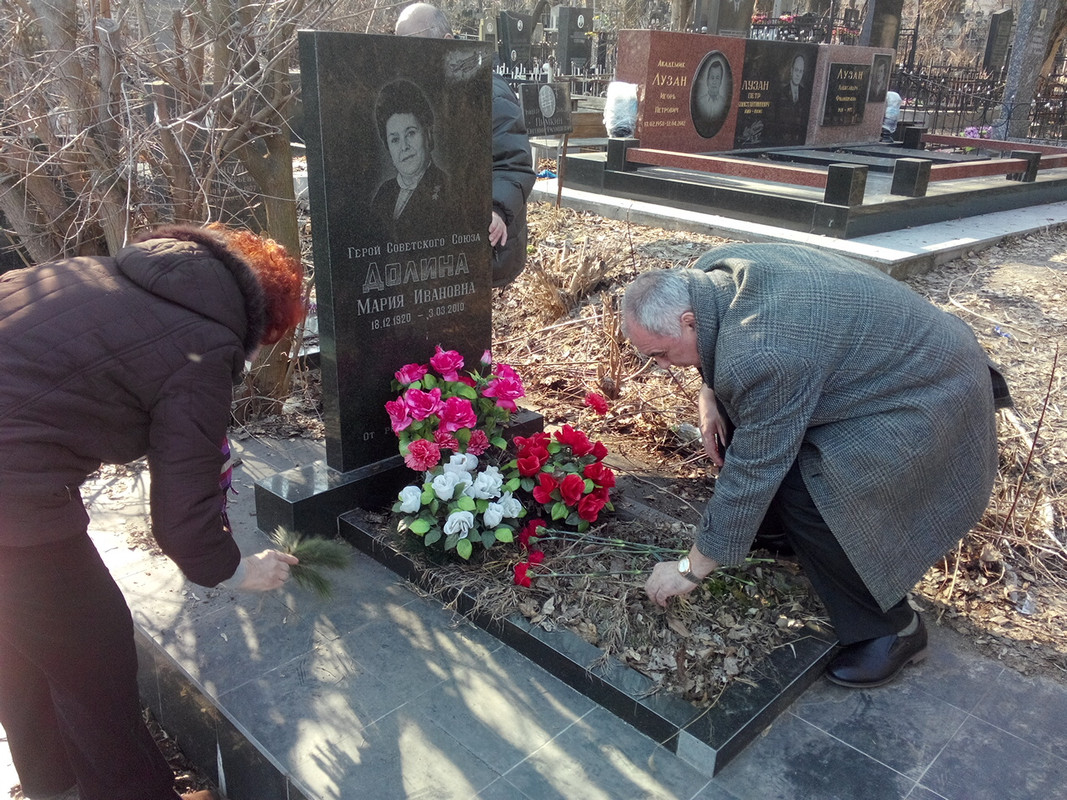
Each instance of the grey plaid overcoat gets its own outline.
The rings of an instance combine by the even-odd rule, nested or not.
[[[796,457],[813,501],[882,609],[896,603],[979,519],[987,503],[997,467],[995,417],[988,358],[969,327],[878,270],[848,259],[793,245],[737,244],[713,249],[687,271],[704,381],[715,391],[736,427],[698,536],[698,550],[723,564],[737,564],[746,556],[771,499]]]

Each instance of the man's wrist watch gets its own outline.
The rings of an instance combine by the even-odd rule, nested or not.
[[[691,568],[689,556],[687,555],[681,558],[677,564],[678,573],[691,582],[698,585],[702,584],[703,580],[691,572]]]

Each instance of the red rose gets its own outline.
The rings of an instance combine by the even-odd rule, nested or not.
[[[519,562],[514,567],[514,583],[520,586],[529,587],[533,584],[527,574],[529,564],[525,562]]]
[[[600,496],[598,492],[593,492],[583,497],[578,504],[578,514],[581,519],[590,522],[595,522],[600,512],[606,504],[606,498]]]
[[[572,473],[567,475],[559,485],[561,497],[564,503],[569,506],[575,506],[583,495],[585,488],[585,484],[583,478],[576,474]]]
[[[408,467],[417,471],[425,471],[430,470],[437,466],[440,461],[440,449],[437,444],[423,439],[418,439],[410,443],[404,459]]]
[[[558,431],[556,431],[554,435],[557,441],[564,445],[569,447],[574,456],[579,457],[587,454],[592,450],[593,446],[588,437],[583,431],[573,429],[570,425],[565,425]]]
[[[517,465],[520,475],[524,477],[529,477],[535,475],[540,471],[542,464],[541,460],[535,456],[522,456],[517,459]]]
[[[606,414],[608,410],[608,403],[605,397],[595,392],[588,392],[584,400],[584,405],[591,407],[595,413],[602,416]]]
[[[435,345],[435,354],[430,360],[431,366],[441,374],[442,378],[447,381],[456,381],[459,377],[458,372],[463,368],[464,364],[462,356],[456,351],[443,351],[440,345]]]
[[[539,481],[539,485],[533,488],[533,496],[538,503],[545,504],[551,502],[551,493],[557,488],[558,483],[554,477],[548,473],[540,473],[538,477]]]
[[[616,483],[613,471],[601,462],[598,461],[586,466],[583,471],[583,475],[594,482],[598,487],[614,487]]]
[[[591,454],[599,461],[604,459],[608,453],[607,448],[598,440],[592,447]]]

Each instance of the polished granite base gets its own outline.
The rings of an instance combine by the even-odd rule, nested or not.
[[[652,680],[614,659],[605,659],[603,651],[568,630],[544,631],[517,614],[501,619],[477,609],[475,597],[459,589],[431,586],[427,568],[383,538],[364,512],[354,510],[339,517],[340,535],[393,572],[435,594],[439,599],[559,679],[596,702],[707,775],[714,776],[806,689],[821,673],[837,642],[826,633],[806,628],[791,643],[774,651],[767,659],[762,677],[755,685],[733,684],[713,707],[703,710],[680,698],[653,693]]]

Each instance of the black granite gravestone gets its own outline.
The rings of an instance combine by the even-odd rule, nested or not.
[[[555,11],[557,15],[557,29],[556,62],[564,74],[576,74],[588,67],[590,58],[593,11],[588,8],[574,8],[560,5]]]
[[[503,11],[499,14],[497,28],[499,55],[501,61],[506,68],[513,69],[524,67],[529,68],[532,63],[532,37],[534,22],[532,15]]]
[[[560,136],[570,133],[574,128],[571,113],[569,83],[556,83],[544,84],[528,83],[521,85],[519,97],[526,129],[529,136]]]
[[[807,135],[818,46],[811,44],[786,45],[776,41],[749,40],[746,44],[737,113],[734,147],[738,149],[755,147],[803,144]]]
[[[1009,8],[994,12],[991,16],[990,25],[982,65],[983,70],[994,73],[998,72],[1004,68],[1006,61],[1014,19],[1013,11]]]
[[[461,351],[473,365],[491,342],[490,247],[487,240],[491,172],[490,155],[491,50],[482,43],[318,32],[299,33],[308,140],[309,181],[328,464],[336,470],[349,471],[397,452],[383,403],[392,398],[392,374],[405,363],[427,361],[437,345]]]
[[[408,362],[427,363],[436,345],[460,351],[472,368],[491,344],[491,247],[487,240],[491,206],[491,46],[480,42],[303,31],[299,35],[307,150],[327,462],[278,476],[257,489],[257,513],[265,530],[275,523],[335,532],[337,514],[355,508],[367,490],[365,476],[385,469],[400,457],[384,404],[395,396],[391,384],[395,371]]]

